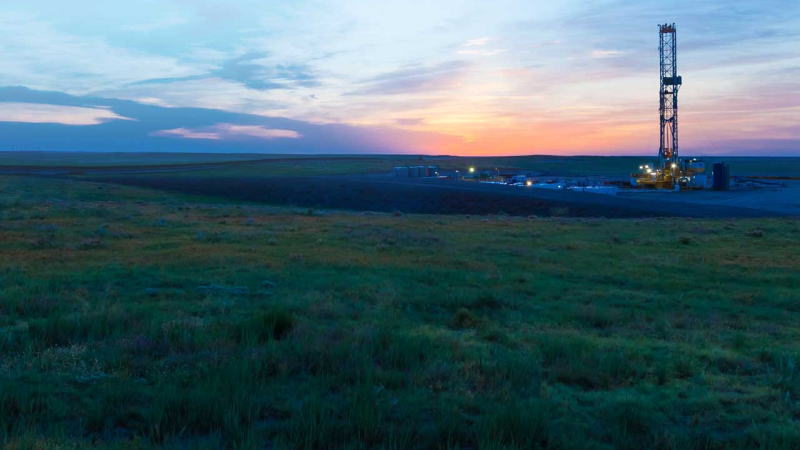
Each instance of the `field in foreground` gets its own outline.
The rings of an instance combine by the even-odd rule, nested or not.
[[[0,177],[0,443],[11,448],[48,447],[300,448],[800,448],[800,223],[796,219],[732,220],[652,219],[591,219],[369,214],[279,208],[67,179]]]

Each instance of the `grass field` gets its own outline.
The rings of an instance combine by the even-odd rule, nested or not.
[[[800,222],[796,220],[589,219],[372,214],[282,208],[75,180],[8,176],[0,178],[0,441],[6,448],[221,448],[554,448],[693,449],[738,448],[791,449],[800,447]]]
[[[347,174],[377,172],[386,172],[398,165],[435,164],[446,170],[465,170],[471,166],[487,170],[498,168],[528,170],[545,175],[566,176],[600,176],[624,178],[642,163],[653,163],[654,158],[645,156],[620,156],[610,157],[588,156],[574,156],[570,157],[546,155],[506,157],[422,157],[415,155],[295,155],[184,153],[101,153],[79,152],[20,152],[0,151],[0,170],[5,166],[16,166],[37,168],[52,167],[90,168],[113,167],[122,168],[136,166],[157,168],[166,165],[210,165],[214,167],[182,171],[163,172],[164,176],[194,176],[211,175],[219,177],[290,176]],[[748,176],[800,177],[800,157],[704,157],[710,170],[712,163],[721,161],[729,164],[733,175]],[[224,164],[238,161],[242,164]]]
[[[310,157],[302,159],[291,157],[229,166],[204,170],[166,173],[162,176],[197,176],[208,175],[218,177],[291,176],[348,174],[390,171],[395,166],[401,165],[434,164],[445,170],[465,170],[471,166],[484,170],[492,170],[496,168],[527,170],[543,175],[560,176],[600,176],[624,179],[642,163],[654,163],[653,158],[641,157],[600,157],[582,156],[570,157],[548,156],[534,156],[487,158],[453,157],[424,159],[413,157],[381,156],[362,157],[358,156],[333,158],[328,156],[316,158]],[[800,176],[800,158],[793,157],[779,158],[746,158],[742,157],[722,158],[704,158],[710,171],[714,162],[722,161],[729,164],[732,175],[749,176],[760,176],[795,177]]]
[[[187,164],[264,159],[272,157],[281,157],[277,155],[243,154],[182,153],[126,153],[110,152],[106,153],[84,152],[60,152],[0,151],[0,165],[43,166],[68,166],[83,167],[106,166],[151,165],[176,164]]]

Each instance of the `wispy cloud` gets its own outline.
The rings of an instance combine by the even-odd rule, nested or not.
[[[273,129],[255,125],[239,125],[227,123],[220,123],[212,126],[195,129],[181,127],[172,129],[162,130],[157,131],[151,134],[155,136],[177,137],[189,139],[221,140],[226,139],[248,138],[267,139],[276,139],[280,138],[291,139],[297,139],[303,136],[296,131],[285,129]]]
[[[169,56],[130,50],[111,45],[102,38],[82,36],[67,33],[34,16],[22,14],[0,14],[0,32],[3,36],[2,48],[4,57],[0,63],[0,85],[22,85],[39,88],[58,88],[75,93],[85,93],[105,88],[117,87],[146,78],[179,77],[196,73],[198,69],[189,64],[184,64]]]
[[[97,125],[113,120],[133,120],[119,115],[109,109],[94,107],[83,107],[33,103],[0,102],[0,122],[37,123],[47,123],[78,126]]]
[[[616,57],[620,56],[625,54],[625,52],[618,50],[600,49],[596,49],[598,50],[593,50],[590,54],[592,58],[597,59],[602,59]]]
[[[464,47],[471,47],[484,46],[489,42],[490,38],[486,37],[471,39],[470,39],[463,44]]]
[[[472,56],[492,56],[507,52],[509,49],[501,48],[494,48],[488,45],[493,39],[486,37],[471,39],[463,43],[455,53],[459,55]]]
[[[465,48],[457,51],[456,53],[459,55],[484,56],[492,56],[504,53],[508,51],[507,49],[498,49],[476,48]]]
[[[123,100],[84,96],[74,96],[52,91],[37,91],[21,88],[0,88],[0,102],[32,104],[46,109],[71,108],[84,108],[105,116],[112,114],[134,120],[115,120],[105,121],[94,126],[66,126],[61,123],[34,123],[0,122],[0,148],[38,148],[51,150],[122,151],[173,151],[177,148],[184,151],[215,152],[305,153],[435,152],[445,144],[450,145],[458,141],[457,137],[427,131],[402,129],[395,126],[356,126],[337,123],[321,124],[279,117],[267,117],[212,109],[164,107]]]
[[[133,86],[151,84],[163,84],[210,79],[215,78],[239,83],[250,89],[257,90],[290,89],[301,87],[311,87],[318,86],[319,82],[313,71],[308,65],[295,63],[283,64],[276,64],[269,62],[269,54],[265,52],[250,52],[225,61],[216,68],[204,73],[181,77],[158,78],[142,80],[130,84]]]
[[[123,30],[135,32],[149,32],[186,24],[188,23],[188,19],[185,17],[176,16],[163,17],[152,21],[129,24],[122,27]]]
[[[395,120],[395,123],[402,126],[417,126],[422,124],[426,121],[425,120],[421,118],[400,118]]]
[[[222,139],[222,135],[218,132],[210,131],[200,131],[181,127],[177,128],[157,131],[152,133],[153,136],[177,137],[181,138],[190,139],[219,140]]]
[[[469,64],[462,61],[452,61],[430,66],[414,66],[385,73],[367,80],[363,83],[361,88],[350,93],[356,95],[391,95],[435,91],[451,87],[460,80]]]
[[[301,87],[311,87],[319,84],[316,76],[308,66],[303,64],[270,64],[268,60],[268,54],[264,52],[251,52],[225,62],[219,69],[212,71],[209,75],[225,79],[239,82],[252,89],[260,90]]]

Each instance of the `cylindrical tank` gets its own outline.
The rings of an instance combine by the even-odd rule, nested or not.
[[[712,188],[715,190],[728,190],[730,186],[729,180],[730,178],[729,167],[724,163],[715,163],[713,166],[713,175]]]

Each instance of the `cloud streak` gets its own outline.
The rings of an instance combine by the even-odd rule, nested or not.
[[[234,140],[240,138],[253,138],[269,140],[282,138],[285,139],[297,139],[303,136],[294,130],[280,129],[273,129],[255,125],[239,125],[227,123],[220,123],[212,126],[198,129],[192,129],[180,127],[172,129],[155,131],[152,135],[157,136],[178,137],[188,139],[227,140]]]
[[[265,52],[251,52],[222,62],[219,67],[202,74],[198,74],[181,77],[174,77],[147,79],[131,83],[131,86],[154,84],[167,84],[201,80],[218,79],[236,82],[249,89],[258,90],[291,89],[302,87],[314,87],[319,85],[317,78],[311,69],[306,64],[273,64],[268,61],[269,54]]]
[[[465,61],[450,61],[431,66],[414,66],[400,69],[385,73],[364,81],[361,88],[351,92],[350,95],[391,95],[438,91],[451,87],[460,80],[469,66]]]
[[[85,107],[15,102],[0,102],[0,122],[37,123],[43,124],[47,123],[80,126],[98,125],[113,120],[134,120],[129,118],[121,116],[106,108],[98,107]]]
[[[109,151],[174,151],[288,153],[412,153],[421,151],[434,153],[438,148],[458,142],[459,138],[438,133],[406,130],[394,127],[356,126],[341,124],[319,124],[279,117],[268,117],[210,109],[165,107],[124,100],[72,95],[49,91],[37,91],[21,88],[0,88],[0,103],[25,104],[43,111],[68,111],[79,110],[102,116],[94,126],[78,126],[90,124],[91,120],[47,122],[0,122],[0,149],[31,149]],[[133,119],[120,120],[116,117]]]

